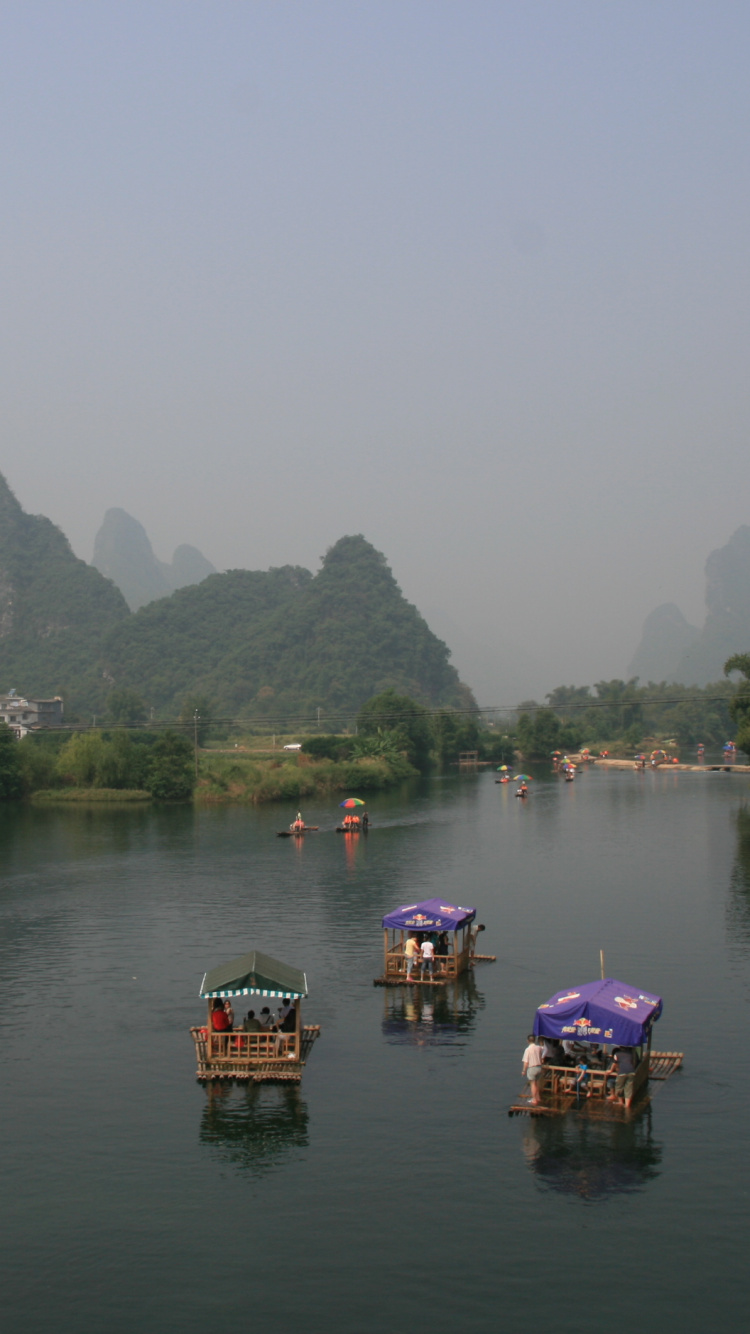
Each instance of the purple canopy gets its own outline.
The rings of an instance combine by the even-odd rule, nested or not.
[[[403,906],[386,915],[382,921],[383,928],[408,929],[425,931],[429,930],[456,931],[473,920],[477,909],[450,905],[442,899],[437,898],[421,902]]]
[[[611,1045],[638,1046],[647,1040],[652,1026],[662,1013],[662,998],[647,994],[613,979],[606,979],[566,989],[555,995],[537,1010],[534,1022],[534,1035],[567,1040],[576,1040]]]

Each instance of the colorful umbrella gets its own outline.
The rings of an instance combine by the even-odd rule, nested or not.
[[[340,807],[350,808],[354,808],[358,806],[363,806],[366,804],[363,800],[355,798],[349,798],[340,803]]]
[[[518,774],[514,776],[514,780],[529,781],[534,781],[532,776],[524,774]]]
[[[500,766],[499,765],[498,770],[500,772],[506,771],[508,770],[508,766],[504,764]]]

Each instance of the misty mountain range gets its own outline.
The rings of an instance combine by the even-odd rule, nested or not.
[[[177,716],[184,695],[199,690],[209,695],[217,711],[250,717],[287,716],[321,709],[339,714],[356,711],[369,696],[390,685],[431,706],[461,706],[474,700],[449,661],[450,651],[402,594],[384,558],[362,536],[341,538],[328,552],[317,574],[293,565],[261,572],[235,570],[220,574],[196,547],[179,546],[170,564],[157,560],[143,526],[121,509],[109,509],[97,537],[92,566],[76,557],[63,533],[45,517],[27,515],[0,476],[0,690],[15,688],[32,695],[64,695],[68,712],[101,713],[113,686],[132,688],[163,717]],[[701,686],[720,678],[729,655],[750,650],[750,527],[742,526],[723,547],[709,554],[706,566],[706,619],[702,628],[690,624],[675,604],[663,604],[646,617],[641,640],[626,675]]]
[[[474,705],[474,697],[449,661],[450,652],[400,590],[383,556],[360,535],[343,537],[329,549],[317,574],[293,565],[259,572],[236,570],[218,574],[195,548],[179,548],[170,567],[157,561],[142,526],[122,511],[109,511],[97,540],[97,557],[113,575],[112,579],[76,557],[63,533],[46,518],[25,514],[4,479],[0,476],[0,692],[14,688],[33,696],[63,695],[67,717],[105,712],[108,693],[115,687],[132,689],[158,717],[176,717],[187,694],[205,694],[214,714],[258,718],[314,717],[316,709],[338,720],[352,717],[370,696],[391,687],[433,707]],[[183,585],[165,596],[157,596],[166,581]],[[149,591],[157,595],[132,612],[127,603],[148,598]]]
[[[628,677],[638,676],[642,682],[672,682],[702,687],[721,678],[725,661],[733,654],[750,650],[750,527],[743,525],[735,531],[725,546],[710,553],[706,563],[706,619],[702,628],[691,625],[676,605],[670,603],[659,606],[646,618],[640,643],[627,669]]]
[[[178,546],[169,565],[157,559],[143,525],[120,508],[110,508],[106,513],[101,527],[96,535],[92,565],[119,588],[132,612],[185,586],[197,584],[217,571],[196,547],[188,545]]]

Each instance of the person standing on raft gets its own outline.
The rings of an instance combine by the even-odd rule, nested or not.
[[[536,1106],[541,1105],[539,1082],[543,1071],[543,1054],[542,1049],[538,1044],[535,1037],[532,1033],[528,1038],[528,1045],[523,1054],[522,1061],[522,1073],[529,1083],[531,1095],[531,1105]]]

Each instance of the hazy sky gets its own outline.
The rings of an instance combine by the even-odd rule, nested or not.
[[[0,256],[3,471],[25,509],[52,517],[87,561],[105,509],[120,505],[143,523],[162,559],[181,541],[197,545],[218,568],[317,563],[341,534],[361,532],[385,553],[404,591],[452,646],[456,663],[484,703],[502,704],[567,683],[624,675],[649,610],[675,600],[691,621],[703,622],[704,559],[750,516],[748,417],[748,166],[750,5],[738,2],[424,0],[266,0],[27,1],[0,6]]]

